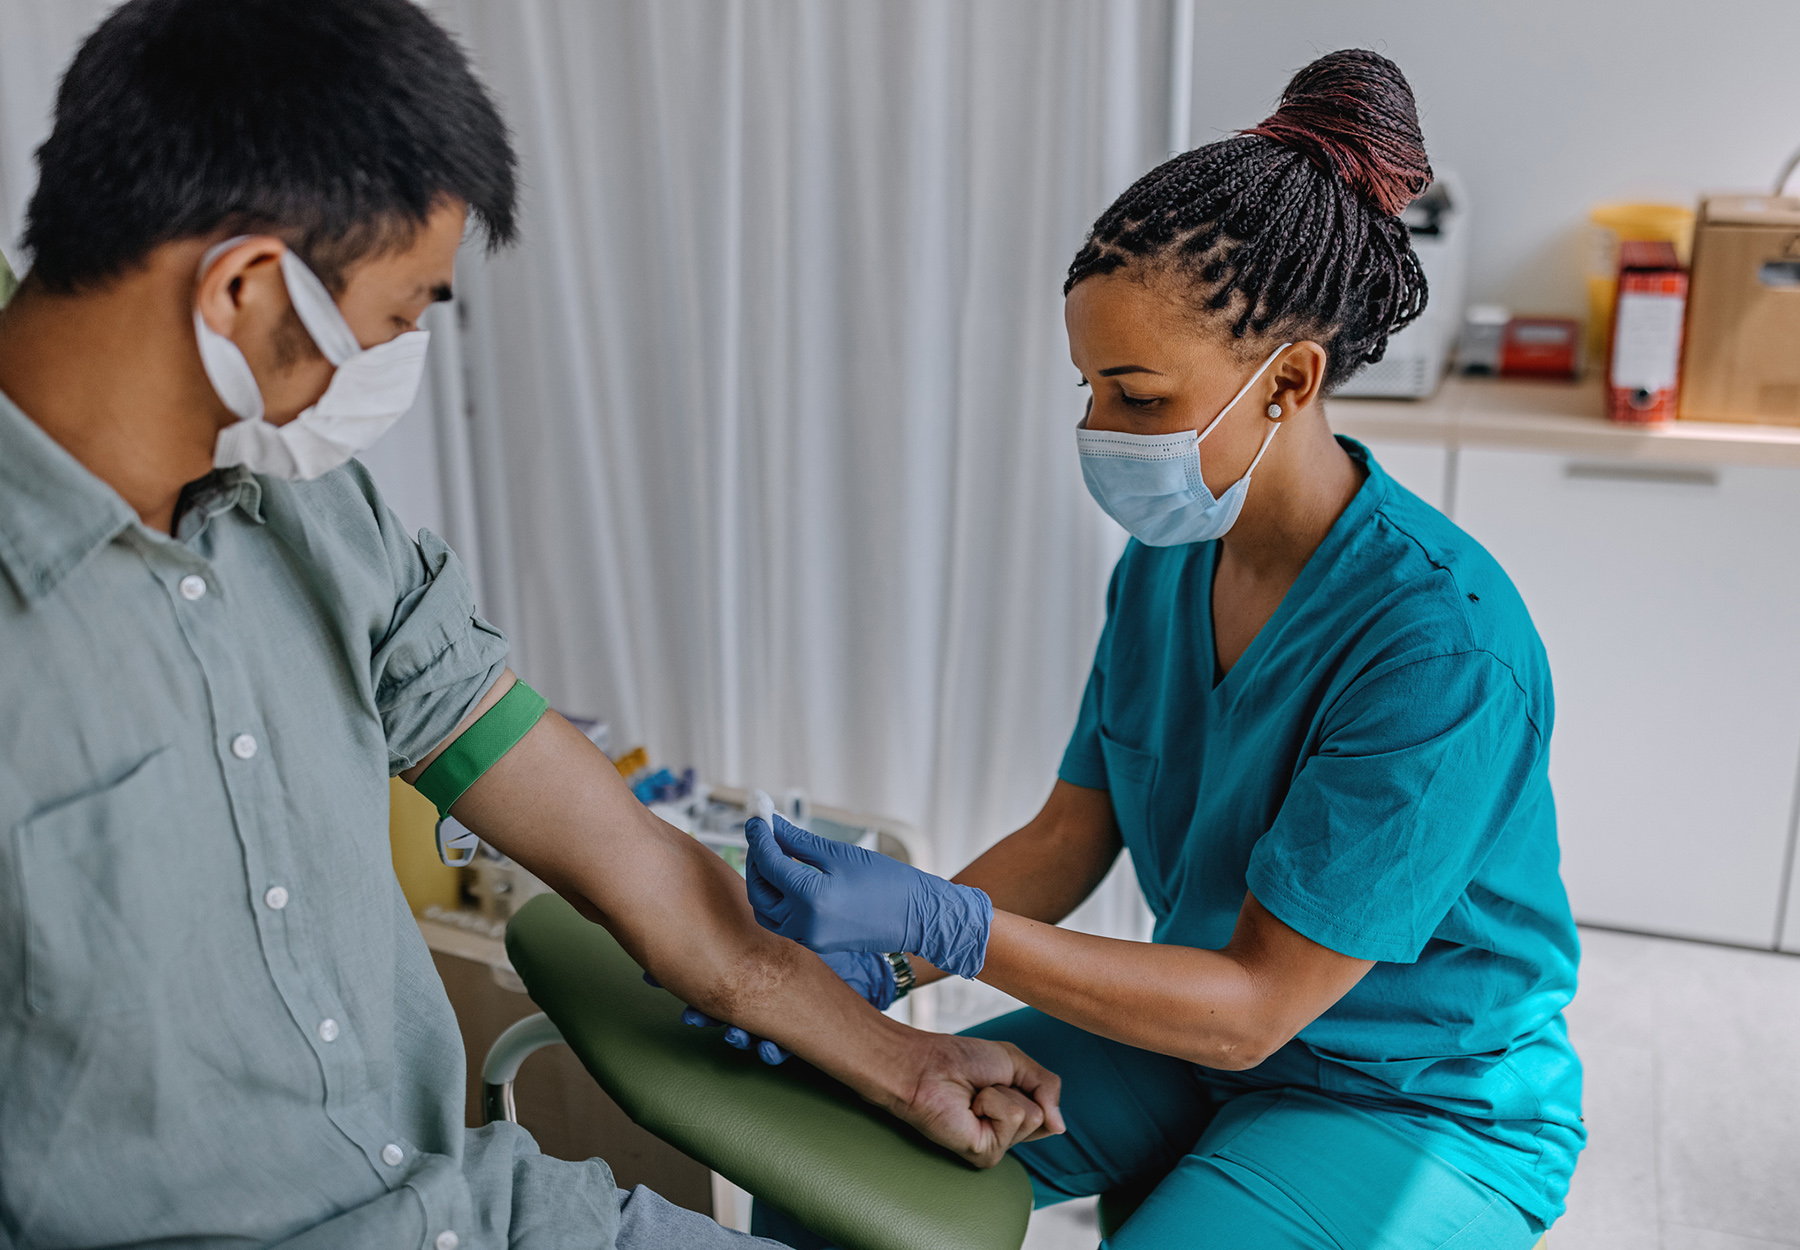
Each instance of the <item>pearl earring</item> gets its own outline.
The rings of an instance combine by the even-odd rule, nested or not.
[[[1279,420],[1282,416],[1282,409],[1280,405],[1272,403],[1268,406],[1267,415],[1271,420]]]

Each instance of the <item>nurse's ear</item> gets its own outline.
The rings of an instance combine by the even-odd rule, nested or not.
[[[1278,421],[1290,419],[1317,402],[1328,368],[1328,354],[1322,345],[1309,341],[1301,341],[1293,344],[1281,352],[1266,374],[1271,389],[1264,409],[1269,419]]]

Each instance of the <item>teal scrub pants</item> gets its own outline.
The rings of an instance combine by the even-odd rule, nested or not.
[[[1205,1078],[1205,1070],[1186,1061],[1117,1043],[1027,1008],[968,1029],[970,1035],[1009,1041],[1061,1077],[1066,1133],[1016,1147],[1012,1153],[1029,1171],[1037,1207],[1100,1194],[1142,1195],[1141,1205],[1103,1245],[1108,1250],[1468,1250],[1529,1250],[1544,1231],[1512,1202],[1443,1160],[1378,1117],[1302,1086],[1241,1092]],[[828,1246],[781,1213],[758,1202],[751,1231],[804,1250]]]
[[[1016,1147],[1013,1153],[1030,1172],[1038,1206],[1102,1193],[1146,1194],[1141,1205],[1104,1244],[1112,1250],[1158,1250],[1174,1246],[1203,1250],[1530,1250],[1543,1231],[1513,1203],[1443,1160],[1378,1117],[1303,1087],[1238,1092],[1208,1081],[1197,1065],[1102,1038],[1029,1008],[972,1027],[968,1034],[1010,1041],[1063,1078],[1062,1101],[1067,1133]]]

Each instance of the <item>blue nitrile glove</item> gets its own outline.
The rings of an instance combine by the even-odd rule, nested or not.
[[[760,817],[748,821],[747,890],[758,920],[764,927],[818,951],[901,951],[919,956],[947,972],[973,979],[983,967],[993,913],[991,899],[980,889],[958,885],[872,851],[805,832],[776,814],[771,825]]]
[[[861,952],[839,952],[820,956],[823,962],[841,977],[850,988],[862,996],[879,1010],[884,1011],[896,1000],[897,989],[892,966],[884,955]],[[788,1059],[790,1052],[771,1040],[757,1038],[738,1026],[726,1024],[692,1007],[686,1007],[681,1017],[683,1023],[696,1027],[725,1027],[724,1041],[737,1049],[754,1049],[766,1064],[777,1065]],[[644,981],[657,988],[663,988],[650,973],[644,972]]]

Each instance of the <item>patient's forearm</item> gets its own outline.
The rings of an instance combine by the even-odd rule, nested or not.
[[[605,924],[625,948],[669,990],[703,1011],[770,1038],[818,1064],[882,1106],[902,1097],[909,1032],[875,1012],[813,955],[757,926],[740,879],[718,856],[692,838],[660,821],[630,794],[605,756],[558,715],[549,713],[456,803],[457,819],[540,877],[592,919]]]

